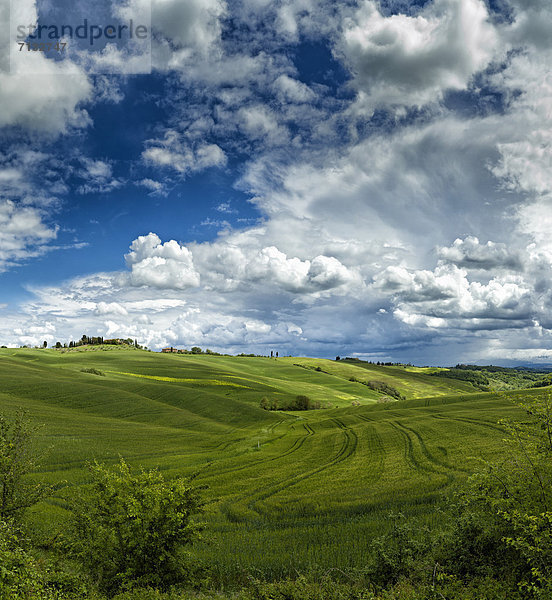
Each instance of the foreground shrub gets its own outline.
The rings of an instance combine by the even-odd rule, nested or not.
[[[249,598],[257,600],[376,600],[375,596],[363,586],[352,584],[344,584],[336,582],[329,578],[325,578],[318,582],[310,582],[304,577],[299,577],[294,580],[287,580],[271,583],[252,581]]]
[[[509,583],[512,587],[522,591],[525,597],[552,598],[552,394],[518,405],[525,410],[526,418],[521,422],[502,421],[509,434],[501,462],[487,465],[470,479],[470,484],[459,497],[455,524],[443,549],[443,561],[449,571],[465,579],[481,575]]]
[[[71,551],[102,592],[110,594],[137,586],[151,586],[163,589],[173,584],[188,581],[190,573],[190,562],[184,549],[200,536],[201,526],[192,519],[201,510],[202,504],[198,492],[187,479],[165,480],[162,474],[157,471],[141,471],[134,475],[123,459],[112,470],[96,463],[89,466],[93,481],[72,503],[72,520],[73,530]]]
[[[431,563],[430,551],[431,547],[431,541],[429,531],[424,528],[415,527],[402,513],[389,515],[391,526],[390,530],[372,541],[368,561],[364,573],[367,580],[378,589],[384,589],[395,584],[404,578],[416,579],[418,572],[428,569],[425,563]]]
[[[35,504],[51,492],[51,487],[27,481],[27,476],[37,468],[40,456],[34,446],[34,437],[37,430],[29,422],[24,411],[19,411],[14,419],[10,420],[0,415],[0,520],[18,522],[27,508]]]
[[[24,548],[20,533],[4,522],[0,522],[0,600],[35,598],[40,597],[40,583],[34,561]]]

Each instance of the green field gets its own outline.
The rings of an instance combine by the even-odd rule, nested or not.
[[[158,467],[169,475],[198,473],[196,482],[207,485],[207,541],[195,551],[213,565],[221,581],[235,579],[240,570],[259,569],[268,577],[279,577],[316,567],[350,568],[362,565],[371,539],[385,529],[389,512],[398,510],[431,526],[439,518],[434,509],[443,494],[473,470],[476,459],[497,457],[503,436],[497,420],[519,414],[511,399],[513,391],[501,394],[477,393],[470,384],[410,369],[314,359],[282,358],[278,359],[158,354],[143,351],[95,348],[68,352],[50,350],[0,349],[0,400],[3,414],[11,414],[22,406],[33,420],[44,425],[39,434],[39,443],[48,450],[37,478],[57,484],[56,495],[34,508],[29,518],[47,536],[64,526],[66,499],[75,486],[86,481],[85,461],[95,459],[111,464],[122,455],[132,466]],[[300,393],[322,403],[325,409],[300,412],[268,412],[259,408],[261,397],[292,399]],[[409,399],[399,402],[379,402],[383,397],[360,382],[372,380],[389,382]],[[539,395],[544,390],[527,390],[516,395]],[[81,371],[94,368],[104,376]]]

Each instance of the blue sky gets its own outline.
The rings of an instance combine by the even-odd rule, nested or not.
[[[552,91],[548,83],[551,46],[552,7],[543,0],[346,1],[342,3],[308,0],[132,0],[127,3],[82,4],[78,15],[98,24],[146,19],[151,37],[146,45],[69,45],[65,55],[14,51],[7,0],[0,0],[0,16],[6,25],[0,41],[0,343],[14,346],[79,339],[82,334],[137,338],[151,348],[200,346],[222,351],[361,357],[423,364],[552,362],[550,305],[552,301],[551,170]],[[12,24],[71,22],[72,3],[23,0],[11,6]]]

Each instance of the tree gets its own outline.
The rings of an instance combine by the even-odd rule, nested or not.
[[[504,581],[510,578],[512,586],[523,590],[527,597],[552,598],[552,394],[548,393],[517,404],[526,412],[523,421],[500,421],[509,434],[500,461],[485,464],[485,468],[471,477],[469,486],[460,494],[457,514],[448,544],[445,548],[445,558],[458,575],[469,578],[482,573],[492,573],[497,580]]]
[[[51,488],[40,484],[32,483],[27,481],[27,476],[36,469],[40,456],[34,448],[33,437],[36,432],[36,428],[31,426],[24,412],[19,410],[14,420],[9,420],[0,415],[0,521],[18,521],[25,510],[36,503],[49,493]]]
[[[202,349],[199,347],[195,346],[191,348],[191,353],[194,354],[200,354],[202,353]]]
[[[260,408],[264,409],[265,410],[275,410],[272,408],[273,404],[269,399],[269,398],[265,396],[261,399],[260,404]]]
[[[44,341],[43,344],[43,348],[47,348],[48,344],[47,341]]]
[[[84,568],[104,592],[111,593],[136,585],[147,585],[162,588],[184,580],[188,577],[185,547],[200,537],[201,526],[192,518],[203,508],[198,489],[193,487],[190,480],[182,478],[166,481],[158,470],[144,471],[134,474],[122,458],[118,465],[110,469],[96,462],[88,466],[93,480],[73,502],[72,509],[73,537],[72,548],[74,556],[80,560]]]
[[[10,525],[0,521],[0,600],[46,598],[43,588],[36,562],[26,550],[24,541],[20,533]]]

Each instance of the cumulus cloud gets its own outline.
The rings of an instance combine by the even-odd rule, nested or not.
[[[532,0],[528,2],[521,0],[509,0],[509,5],[513,12],[513,17],[511,26],[507,28],[506,34],[513,45],[520,47],[531,47],[536,50],[541,51],[550,48],[551,43],[549,34],[552,23],[552,13],[550,5],[546,0]]]
[[[437,253],[438,257],[445,261],[453,263],[460,267],[464,267],[470,269],[481,269],[486,270],[503,269],[522,270],[522,262],[520,256],[515,252],[509,250],[506,244],[489,241],[485,244],[481,244],[478,238],[474,236],[468,236],[463,239],[457,238],[451,246],[437,247]]]
[[[374,287],[391,295],[395,317],[411,326],[446,329],[487,330],[532,327],[535,322],[542,321],[549,309],[550,291],[548,299],[543,302],[543,295],[536,293],[537,283],[533,272],[524,276],[508,273],[493,276],[486,283],[472,279],[467,270],[452,264],[442,263],[433,270],[409,270],[403,267],[389,267],[374,277]]]
[[[141,236],[134,241],[130,247],[131,252],[127,254],[125,258],[130,270],[128,277],[131,286],[150,286],[158,288],[184,289],[199,286],[200,280],[200,274],[195,270],[192,253],[185,247],[179,245],[176,241],[172,240],[163,244],[157,235],[151,233],[146,236]]]
[[[72,127],[85,127],[91,123],[86,111],[83,107],[83,103],[90,100],[92,95],[92,86],[85,72],[71,61],[55,61],[46,59],[41,52],[21,52],[13,51],[14,42],[10,37],[9,26],[5,25],[0,36],[0,103],[2,107],[0,114],[0,127],[17,126],[50,134],[58,134],[66,131]],[[12,23],[22,23],[26,24],[36,22],[37,16],[35,3],[28,0],[11,4],[12,14]],[[0,0],[0,22],[10,24],[10,0]]]
[[[405,3],[359,2],[355,7],[308,0],[248,0],[229,6],[218,0],[154,0],[154,65],[159,71],[174,70],[164,101],[172,115],[144,145],[139,186],[155,194],[166,193],[171,177],[182,178],[211,167],[225,167],[235,156],[250,153],[237,186],[251,200],[260,217],[238,231],[239,201],[215,199],[216,212],[201,217],[204,225],[223,228],[209,243],[163,241],[153,233],[135,239],[127,256],[127,271],[78,278],[53,287],[31,290],[36,299],[24,305],[15,336],[15,318],[3,313],[2,334],[16,342],[75,331],[136,338],[149,345],[200,345],[228,351],[260,350],[277,343],[291,352],[357,354],[410,360],[415,356],[434,362],[445,356],[538,357],[552,342],[552,282],[550,123],[551,13],[549,2],[512,0],[512,18],[499,20],[483,0],[438,0],[390,14]],[[331,76],[333,88],[312,81],[294,65],[286,43],[330,39],[335,56],[350,72],[355,99]],[[17,261],[17,242],[21,253],[41,246],[55,231],[37,204],[29,204],[29,187],[23,204],[12,204],[12,211],[34,210],[36,239],[21,232],[3,240],[7,261]],[[104,190],[116,180],[114,163],[96,158],[79,164],[89,186]],[[6,159],[0,171],[0,190],[10,199],[23,187],[27,169]],[[71,127],[73,108],[78,122],[80,91],[59,118]],[[248,42],[224,28],[227,14],[251,36]],[[35,329],[46,321],[53,330]]]
[[[373,0],[364,0],[356,15],[345,24],[341,50],[355,76],[355,84],[359,91],[358,109],[370,112],[381,106],[388,107],[422,106],[431,102],[439,101],[447,90],[461,90],[466,88],[475,73],[484,69],[495,56],[495,51],[499,41],[497,33],[490,22],[487,8],[483,0],[435,0],[429,3],[416,15],[396,14],[387,17],[381,13],[378,3]]]
[[[59,64],[44,59],[40,74],[26,74],[24,69],[20,69],[17,64],[13,65],[11,73],[0,73],[0,102],[3,108],[0,114],[0,127],[19,125],[27,129],[49,133],[65,132],[71,127],[83,127],[91,124],[86,110],[80,105],[91,98],[91,87],[86,76],[77,67],[64,63]],[[59,85],[62,80],[66,80],[66,85]]]
[[[346,267],[335,258],[321,255],[305,260],[295,257],[289,257],[274,246],[256,249],[241,247],[233,242],[232,238],[224,241],[184,246],[173,240],[163,243],[156,234],[151,233],[135,240],[130,247],[131,252],[125,256],[130,272],[127,277],[130,285],[172,289],[183,289],[198,287],[201,283],[209,289],[225,291],[255,284],[265,287],[275,287],[294,294],[323,292],[345,285],[359,282],[358,274]]]
[[[478,337],[480,350],[487,344],[494,357],[499,350],[492,344],[498,330],[503,343],[504,357],[515,356],[513,330],[523,337],[526,348],[542,348],[546,340],[552,340],[552,322],[547,316],[552,299],[548,275],[552,272],[552,263],[528,252],[525,256],[528,262],[523,274],[492,274],[487,282],[474,279],[469,270],[443,260],[434,270],[389,266],[378,273],[371,284],[359,287],[358,274],[331,257],[303,260],[288,257],[273,247],[262,248],[255,253],[227,243],[195,244],[192,252],[174,241],[162,243],[158,236],[150,234],[134,240],[127,258],[129,273],[100,274],[71,280],[60,286],[31,289],[36,299],[24,305],[17,319],[18,329],[13,329],[13,315],[5,314],[0,330],[3,339],[12,343],[39,343],[38,338],[50,340],[80,337],[83,330],[106,336],[131,337],[155,349],[168,344],[189,347],[193,345],[234,352],[248,351],[263,352],[276,347],[287,353],[346,353],[352,342],[378,358],[402,355],[407,359],[413,343],[422,357],[424,347],[431,343],[434,352],[443,347],[456,354],[477,348],[470,340],[469,331]],[[180,287],[183,275],[188,276],[192,267],[202,276],[193,285]],[[543,287],[537,295],[538,277],[546,268]],[[224,281],[236,284],[231,294],[225,294]],[[140,264],[139,281],[133,281],[133,268]],[[51,330],[35,329],[46,321]],[[463,349],[453,344],[468,344]]]
[[[310,260],[301,261],[297,258],[289,258],[275,247],[268,247],[261,250],[246,263],[245,275],[248,280],[260,280],[269,283],[275,283],[288,291],[297,293],[302,292],[320,291],[335,288],[352,281],[356,277],[334,257],[318,256]]]
[[[161,68],[179,69],[185,67],[190,60],[205,57],[217,47],[221,37],[221,25],[220,21],[226,12],[226,3],[222,0],[190,0],[184,3],[177,0],[152,0],[152,25],[158,36],[157,45],[153,47],[155,65]]]

